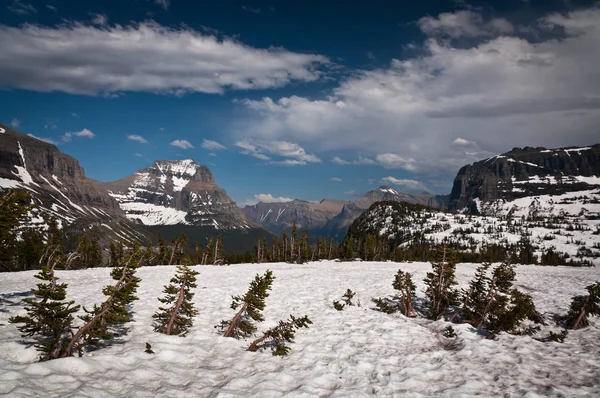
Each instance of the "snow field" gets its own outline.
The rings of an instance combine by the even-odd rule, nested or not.
[[[22,312],[22,301],[36,282],[33,271],[3,274],[0,286],[0,393],[13,397],[28,396],[128,397],[165,396],[171,397],[238,396],[274,397],[279,396],[449,396],[600,396],[600,320],[592,318],[590,328],[570,332],[564,344],[537,342],[530,337],[501,334],[497,340],[487,340],[467,324],[453,325],[459,337],[455,340],[444,339],[441,334],[448,323],[386,314],[372,310],[371,297],[393,296],[392,281],[398,268],[413,273],[418,299],[424,298],[422,279],[431,268],[428,263],[344,263],[324,261],[300,265],[279,264],[237,265],[227,267],[199,266],[198,286],[194,299],[199,313],[187,337],[167,336],[153,332],[151,315],[157,310],[162,289],[176,271],[174,266],[144,267],[137,272],[142,279],[138,293],[139,300],[133,304],[134,317],[129,333],[106,348],[91,352],[82,358],[67,358],[36,364],[37,352],[23,345],[16,326],[8,323],[8,317]],[[314,322],[309,329],[299,329],[289,357],[274,357],[268,352],[249,353],[244,350],[252,341],[220,337],[214,326],[224,319],[232,319],[231,295],[243,294],[256,273],[261,273],[270,268],[276,278],[264,312],[265,322],[258,324],[258,334],[290,315],[307,315]],[[533,297],[537,307],[549,321],[553,314],[565,314],[573,295],[584,294],[586,286],[600,279],[600,268],[518,266],[516,286]],[[103,300],[102,287],[112,282],[107,268],[59,272],[60,280],[69,284],[68,297],[88,307]],[[332,301],[340,298],[348,287],[354,291],[362,307],[347,307],[341,312],[332,308]],[[478,264],[459,264],[456,276],[461,287],[466,287]],[[151,343],[155,354],[144,354],[145,342]],[[557,328],[551,322],[540,335]]]

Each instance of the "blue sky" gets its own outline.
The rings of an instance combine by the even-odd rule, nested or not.
[[[3,0],[0,4],[0,120],[24,132],[58,143],[59,149],[78,158],[89,177],[104,181],[119,179],[160,159],[192,158],[210,167],[219,183],[240,205],[260,198],[351,199],[383,183],[408,192],[449,193],[453,177],[461,166],[520,145],[555,147],[598,143],[600,120],[600,10],[598,2],[565,0],[443,1],[243,1],[125,0],[100,2]]]

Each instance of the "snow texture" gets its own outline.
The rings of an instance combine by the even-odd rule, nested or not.
[[[453,325],[459,336],[453,341],[441,336],[448,323],[386,314],[373,310],[370,298],[393,295],[391,283],[398,268],[413,273],[419,298],[423,297],[423,279],[430,266],[426,263],[344,263],[325,261],[300,265],[277,264],[195,267],[200,273],[194,301],[200,312],[187,337],[166,336],[152,331],[152,315],[160,304],[157,299],[176,269],[171,266],[148,267],[138,270],[142,280],[138,293],[140,299],[133,304],[134,318],[128,334],[119,338],[106,348],[87,353],[83,358],[69,358],[37,363],[35,349],[24,345],[15,326],[7,322],[10,315],[23,314],[23,301],[35,283],[34,272],[5,273],[0,281],[0,393],[13,397],[35,396],[130,397],[160,396],[165,397],[245,396],[264,397],[294,396],[305,397],[328,396],[338,397],[395,396],[419,397],[434,396],[544,396],[567,397],[600,395],[600,321],[593,317],[589,328],[570,332],[565,344],[537,342],[530,337],[500,334],[497,340],[488,340],[468,324]],[[289,357],[272,357],[269,352],[246,352],[251,341],[221,337],[212,326],[232,317],[231,295],[242,294],[256,273],[263,273],[269,267],[276,278],[264,312],[266,321],[259,325],[259,334],[290,314],[307,315],[314,322],[310,329],[299,329]],[[552,315],[566,313],[572,296],[585,293],[584,287],[600,278],[600,268],[518,266],[516,287],[533,296],[536,305],[551,325]],[[68,296],[89,307],[102,301],[101,287],[112,282],[107,267],[87,270],[59,272],[60,280],[69,283]],[[352,289],[363,306],[346,307],[341,313],[332,308],[332,301],[339,298],[347,288]],[[460,264],[456,276],[463,288],[473,276],[477,264]],[[151,344],[155,354],[144,353],[146,341]],[[547,325],[541,334],[558,328]]]

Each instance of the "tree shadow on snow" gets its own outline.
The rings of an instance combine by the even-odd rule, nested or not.
[[[23,292],[16,292],[6,293],[0,294],[0,312],[10,313],[10,310],[6,307],[18,306],[22,305],[23,298],[31,297],[33,295],[31,291],[27,291]]]

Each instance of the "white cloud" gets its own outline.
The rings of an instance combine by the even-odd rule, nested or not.
[[[55,6],[50,5],[46,5],[46,9],[47,8],[55,12],[59,11],[58,10]]]
[[[336,182],[342,182],[343,180],[337,177],[333,177],[329,179],[331,180],[329,181]]]
[[[458,137],[454,140],[453,145],[465,147],[471,147],[476,145],[476,142],[467,140],[463,138],[459,137]]]
[[[514,27],[508,20],[501,18],[492,19],[489,21],[484,21],[482,15],[470,10],[463,10],[452,13],[444,13],[440,14],[436,17],[427,16],[422,18],[418,21],[418,25],[423,32],[429,35],[446,35],[453,38],[457,38],[462,36],[469,37],[491,36],[499,34],[510,34],[514,32]]]
[[[203,139],[202,148],[209,150],[223,150],[227,149],[225,146],[215,141],[211,140]]]
[[[56,145],[60,144],[58,142],[49,138],[42,137],[38,137],[32,134],[28,134],[28,136],[50,144]]]
[[[265,194],[261,193],[261,194],[254,195],[255,199],[256,199],[261,202],[266,203],[271,203],[288,202],[293,201],[293,199],[284,197],[275,197],[271,195],[273,194]]]
[[[256,142],[246,139],[242,141],[238,141],[235,145],[242,149],[240,153],[254,157],[263,160],[269,161],[269,164],[289,166],[300,165],[304,165],[308,163],[319,163],[322,161],[316,155],[307,153],[301,146],[296,143],[284,141]],[[272,156],[289,159],[277,160],[273,160]]]
[[[132,141],[136,141],[143,144],[147,144],[148,142],[145,138],[140,135],[130,134],[132,135],[127,135],[127,139]]]
[[[411,190],[429,190],[420,182],[415,180],[409,179],[398,179],[394,177],[389,176],[381,179],[382,184],[390,184],[399,186],[403,186]]]
[[[155,3],[161,6],[166,10],[170,7],[170,0],[154,0]]]
[[[77,132],[67,132],[62,136],[61,137],[62,141],[66,142],[70,142],[71,141],[73,137],[82,137],[86,138],[91,139],[95,137],[95,134],[91,131],[86,128],[82,130]]]
[[[15,118],[13,118],[10,123],[10,125],[14,128],[18,128],[20,126],[21,122],[19,119]]]
[[[25,3],[19,0],[13,0],[11,4],[7,8],[13,13],[25,16],[37,12],[36,8],[32,5],[28,3]]]
[[[139,153],[135,153],[134,156],[142,158],[144,157],[144,155]]]
[[[390,169],[403,169],[409,171],[416,171],[415,160],[411,158],[405,158],[399,155],[391,153],[386,153],[382,154],[378,154],[376,157],[376,162],[385,168]]]
[[[0,86],[45,92],[58,91],[74,94],[95,95],[116,95],[126,91],[180,94],[194,92],[221,93],[227,90],[265,89],[284,86],[292,81],[315,81],[322,75],[318,69],[329,62],[327,58],[319,55],[295,53],[281,48],[256,49],[231,38],[219,39],[215,36],[205,35],[190,28],[172,29],[151,21],[127,26],[96,26],[79,23],[64,24],[54,27],[26,24],[16,27],[0,25]]]
[[[95,14],[92,19],[91,22],[92,24],[100,26],[106,26],[108,22],[108,18],[106,15],[100,14]]]
[[[185,140],[175,140],[171,142],[170,145],[181,148],[182,149],[193,149],[194,147],[189,141]]]
[[[337,156],[331,159],[332,164],[333,163],[341,165],[375,165],[378,163],[372,159],[360,156],[357,159],[350,161],[345,160]]]
[[[350,190],[352,191],[346,191],[345,190],[344,195],[352,197],[359,197],[363,195],[354,190]]]
[[[392,61],[386,68],[358,72],[343,81],[324,99],[313,100],[296,96],[239,101],[252,113],[249,118],[232,126],[232,135],[255,141],[280,140],[295,142],[308,150],[349,154],[330,160],[338,164],[353,164],[347,157],[359,153],[385,167],[398,167],[405,170],[452,175],[464,164],[519,146],[538,146],[555,147],[595,144],[600,111],[600,83],[597,66],[600,62],[600,7],[587,9],[562,15],[550,15],[539,22],[553,29],[555,38],[538,39],[534,42],[515,36],[487,36],[470,46],[455,47],[451,41],[430,38],[424,44],[423,51],[413,58]],[[477,143],[466,152],[468,142]]]

